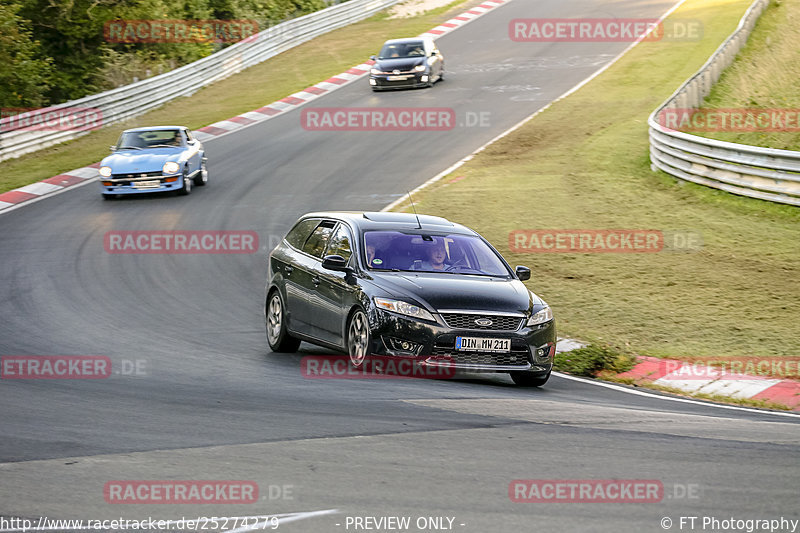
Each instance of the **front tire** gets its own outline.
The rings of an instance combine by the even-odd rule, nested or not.
[[[365,312],[360,307],[351,314],[347,324],[347,341],[348,353],[351,365],[357,369],[362,368],[367,357],[371,341],[368,319]]]
[[[199,186],[205,186],[208,182],[208,176],[207,165],[204,157],[201,162],[200,170],[194,179],[194,185]]]
[[[185,196],[190,194],[192,189],[193,180],[188,177],[188,172],[185,168],[182,175],[183,187],[177,191],[177,194],[181,196]]]
[[[543,376],[528,372],[511,372],[510,375],[516,385],[524,387],[541,387],[547,382],[552,372],[549,372]]]
[[[297,351],[301,341],[291,336],[287,331],[284,307],[279,291],[274,290],[267,299],[265,311],[267,340],[270,348],[273,352],[286,353],[293,353]]]

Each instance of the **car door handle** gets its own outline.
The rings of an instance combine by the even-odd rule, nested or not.
[[[285,268],[284,268],[287,275],[290,275],[293,271],[294,270],[293,267],[286,265]]]
[[[321,282],[320,278],[316,276],[311,280],[315,287],[318,286]]]

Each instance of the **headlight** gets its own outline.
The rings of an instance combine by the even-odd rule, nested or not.
[[[390,311],[404,315],[425,320],[435,321],[432,315],[426,310],[417,306],[404,301],[379,298],[374,299],[378,308]]]
[[[383,72],[376,68],[371,68],[370,72],[374,75],[380,74]]]
[[[528,320],[526,324],[528,326],[532,326],[545,323],[553,319],[553,314],[549,306],[545,307],[536,313],[531,316]]]
[[[414,67],[414,70],[418,72],[421,72],[425,70],[426,69],[426,65],[425,64],[421,64]]]
[[[162,169],[163,173],[168,174],[173,174],[178,172],[180,168],[180,165],[176,162],[169,161],[164,164]]]
[[[111,167],[107,166],[101,166],[99,170],[100,175],[104,177],[109,177],[112,175],[112,171]]]

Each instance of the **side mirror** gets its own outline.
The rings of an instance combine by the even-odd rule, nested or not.
[[[531,271],[529,267],[523,266],[516,266],[515,273],[520,281],[524,281],[529,280],[531,276]]]
[[[116,151],[117,147],[116,145],[110,145],[109,149],[110,149],[111,153],[112,152]]]
[[[324,257],[322,264],[323,268],[334,271],[348,272],[352,270],[347,266],[347,260],[339,255],[329,255]]]
[[[435,49],[431,52],[432,57],[433,56],[438,55],[439,51]]]
[[[377,56],[375,55],[371,55],[370,58],[371,60],[375,61],[377,60]]]

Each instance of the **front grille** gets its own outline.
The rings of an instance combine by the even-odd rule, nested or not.
[[[442,317],[450,328],[460,329],[491,330],[502,330],[513,331],[519,329],[523,318],[516,316],[495,315],[487,314],[446,313],[442,313]],[[492,324],[488,325],[479,325],[474,322],[479,319],[491,320]]]
[[[116,179],[129,180],[142,178],[155,177],[162,177],[162,171],[158,170],[160,171],[146,172],[127,173],[121,174],[112,174],[111,179]]]
[[[529,361],[527,349],[517,350],[507,353],[494,353],[464,352],[456,351],[450,348],[434,347],[432,356],[443,357],[455,364],[484,365],[502,365],[517,366],[527,364]]]

